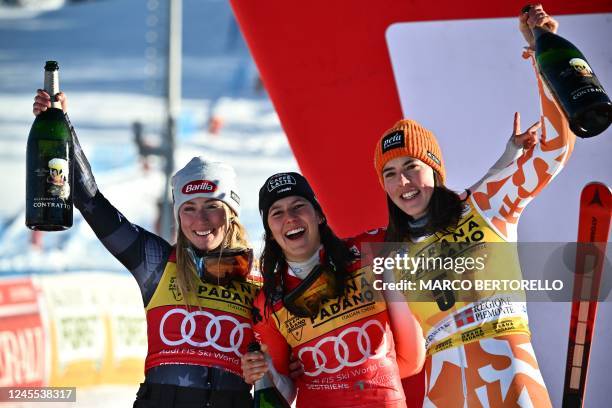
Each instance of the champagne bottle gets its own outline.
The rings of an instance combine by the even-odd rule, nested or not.
[[[61,103],[56,100],[55,96],[59,91],[59,68],[56,61],[47,61],[45,66],[44,83],[44,89],[51,97],[51,107],[37,116],[32,126],[28,137],[26,157],[26,226],[31,229],[45,231],[56,231],[65,230],[71,227],[73,222],[72,185],[73,187],[73,150],[70,129],[61,107]]]
[[[612,121],[612,103],[586,59],[577,47],[562,37],[540,27],[534,27],[533,31],[535,39],[535,58],[540,73],[569,122],[571,130],[579,137],[586,138],[595,136],[606,130]]]
[[[269,373],[266,373],[261,379],[255,382],[254,389],[254,408],[290,408],[290,406],[283,396],[274,385]],[[249,352],[262,352],[259,343],[254,342],[249,344],[248,349]]]

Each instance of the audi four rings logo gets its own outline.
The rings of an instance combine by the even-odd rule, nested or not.
[[[300,350],[297,357],[303,362],[302,356],[306,353],[311,353],[312,359],[317,370],[311,371],[304,371],[307,376],[317,376],[323,372],[330,374],[336,373],[346,367],[355,367],[364,363],[369,359],[379,359],[385,356],[387,351],[387,341],[385,327],[377,320],[369,320],[360,327],[350,327],[345,329],[336,336],[329,336],[320,340],[312,347],[305,347]],[[377,327],[382,334],[382,342],[378,353],[374,354],[372,348],[370,337],[366,330],[371,326]],[[335,358],[338,364],[327,366],[328,358],[320,347],[329,342],[332,342]],[[357,349],[350,347],[345,340],[347,336],[352,333],[357,333],[356,341]],[[351,356],[358,352],[361,356],[356,360],[351,362]]]
[[[233,352],[240,358],[242,355],[239,350],[244,338],[244,330],[250,328],[249,323],[241,323],[233,317],[225,315],[217,316],[205,311],[201,311],[189,312],[183,309],[175,308],[165,313],[161,320],[160,325],[159,332],[161,340],[168,346],[178,346],[186,343],[194,347],[206,347],[211,346],[220,351],[228,353]],[[180,327],[182,338],[175,340],[169,340],[164,333],[165,323],[168,318],[176,313],[184,316]],[[206,341],[198,342],[193,340],[197,325],[195,318],[197,316],[204,316],[210,319],[203,328],[203,336]],[[229,335],[230,347],[223,346],[217,342],[223,334],[221,324],[222,321],[226,321],[234,325]],[[222,339],[228,338],[226,333]],[[189,324],[189,330],[186,329]]]

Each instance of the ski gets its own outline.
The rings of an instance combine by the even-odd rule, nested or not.
[[[610,222],[612,214],[612,195],[609,187],[599,182],[593,182],[588,184],[583,188],[580,199],[579,223],[576,256],[576,260],[568,347],[562,408],[579,408],[583,407],[587,379],[589,358],[595,325],[600,283],[604,266],[606,246],[610,229]]]

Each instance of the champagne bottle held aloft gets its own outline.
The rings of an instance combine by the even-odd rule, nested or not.
[[[254,408],[290,408],[290,406],[283,396],[274,385],[269,373],[266,373],[261,379],[255,382],[254,387]],[[259,343],[254,342],[249,344],[248,349],[249,352],[262,352]]]
[[[51,107],[37,116],[32,126],[28,137],[26,159],[26,226],[31,229],[45,231],[56,231],[65,230],[71,227],[73,222],[73,202],[72,198],[73,174],[73,150],[70,129],[59,102],[54,97],[59,91],[59,68],[56,61],[47,61],[45,66],[44,83],[44,89],[50,95],[52,100]]]
[[[585,57],[575,45],[560,36],[540,27],[534,27],[533,31],[535,39],[535,58],[540,73],[569,122],[571,130],[579,137],[586,138],[595,136],[606,130],[612,121],[612,103],[595,74],[589,65]]]

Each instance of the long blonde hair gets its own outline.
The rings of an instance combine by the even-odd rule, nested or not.
[[[186,303],[189,296],[198,287],[198,283],[196,267],[192,258],[187,250],[191,243],[183,233],[180,224],[180,217],[179,219],[176,247],[176,283]],[[225,249],[241,249],[250,248],[248,241],[245,227],[240,222],[238,218],[232,210],[223,202],[221,202],[225,212],[226,233],[220,246],[220,253]]]

